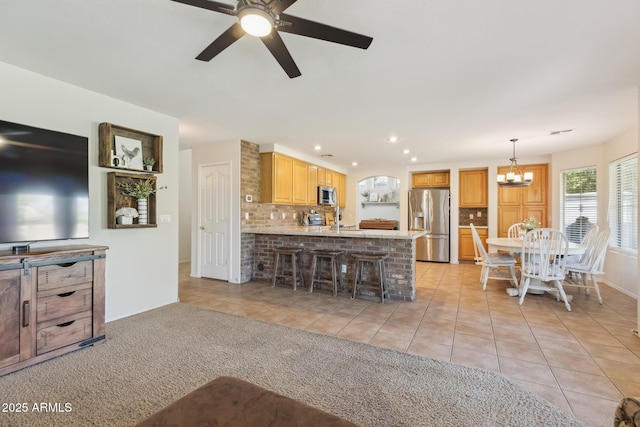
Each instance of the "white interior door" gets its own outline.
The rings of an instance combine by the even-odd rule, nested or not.
[[[230,232],[231,228],[230,219],[230,164],[213,165],[201,166],[199,170],[200,218],[199,232],[200,236],[199,242],[201,276],[204,277],[229,281],[230,271],[229,265],[230,253]]]

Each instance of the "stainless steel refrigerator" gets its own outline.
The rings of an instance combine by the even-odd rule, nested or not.
[[[450,193],[448,189],[414,189],[409,191],[409,230],[427,231],[426,235],[416,240],[416,261],[450,262]]]

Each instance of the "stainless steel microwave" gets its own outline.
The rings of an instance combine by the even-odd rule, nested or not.
[[[317,199],[318,205],[335,205],[335,189],[331,187],[323,186],[318,186],[318,195]]]

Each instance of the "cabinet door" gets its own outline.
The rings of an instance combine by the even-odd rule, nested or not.
[[[29,354],[24,355],[25,350],[28,354],[29,348],[28,346],[29,342],[28,337],[30,333],[31,324],[33,319],[30,301],[30,297],[23,294],[21,287],[21,269],[0,271],[0,368],[14,364],[29,357]]]
[[[525,206],[530,206],[534,205],[539,206],[546,206],[547,202],[547,198],[546,194],[547,190],[547,164],[539,164],[537,165],[527,165],[522,168],[524,172],[533,172],[533,180],[529,187],[522,187],[522,204]]]
[[[498,187],[498,206],[520,206],[521,202],[521,191],[523,187]],[[507,167],[499,167],[497,171],[498,174],[506,174],[509,168]]]
[[[318,167],[318,185],[321,186],[326,186],[326,174],[327,170],[321,167]]]
[[[470,228],[459,228],[459,260],[475,261],[475,252],[473,239],[472,232]],[[476,229],[486,251],[487,248],[486,241],[488,234],[488,229],[479,228],[476,228]]]
[[[449,172],[433,172],[429,174],[429,185],[433,187],[449,187],[450,183],[450,176]]]
[[[292,198],[294,204],[306,205],[308,201],[308,166],[306,162],[293,159],[293,180],[292,184],[293,192]]]
[[[274,175],[273,182],[274,190],[273,203],[293,203],[293,159],[285,156],[274,154]]]
[[[325,170],[325,185],[328,187],[333,187],[337,184],[334,181],[334,172],[330,170],[326,169],[328,170]]]
[[[424,187],[428,187],[429,185],[429,175],[426,173],[418,173],[412,175],[412,187],[417,188]]]
[[[540,227],[544,228],[548,226],[547,217],[547,211],[546,207],[542,206],[526,206],[528,207],[523,207],[522,212],[522,217],[521,221],[528,218],[532,216],[536,218],[540,223]]]
[[[459,254],[458,256],[459,260],[474,260],[475,254],[474,246],[471,229],[467,228],[459,228]]]
[[[518,206],[501,206],[498,210],[498,237],[507,237],[509,228],[512,224],[523,222],[524,218],[522,208]]]
[[[486,207],[488,203],[487,200],[487,170],[469,170],[469,171],[460,171],[460,198],[459,207]]]
[[[342,209],[346,207],[346,175],[338,173],[334,173],[334,179],[337,175],[338,180],[337,184],[339,201],[339,205]]]
[[[307,205],[313,205],[311,206],[317,205],[317,197],[318,177],[318,166],[310,164],[309,163],[307,171],[308,175],[307,174],[308,179],[307,184],[308,184]]]

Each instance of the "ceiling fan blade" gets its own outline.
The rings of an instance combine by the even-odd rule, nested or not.
[[[285,32],[341,44],[363,49],[367,49],[372,42],[373,38],[327,25],[285,14],[279,14],[280,20],[286,22],[284,25],[276,27],[278,31]],[[290,25],[285,24],[290,23]]]
[[[294,61],[280,36],[276,31],[272,31],[270,35],[261,38],[262,41],[290,78],[300,77],[301,73]]]
[[[235,6],[210,0],[173,0],[173,1],[189,5],[222,13],[234,15],[235,13]]]
[[[288,8],[298,0],[279,0],[270,4],[271,9],[277,13],[278,14],[282,13],[282,12]]]
[[[237,40],[246,34],[239,23],[236,23],[230,27],[215,40],[195,58],[202,61],[209,61]]]

